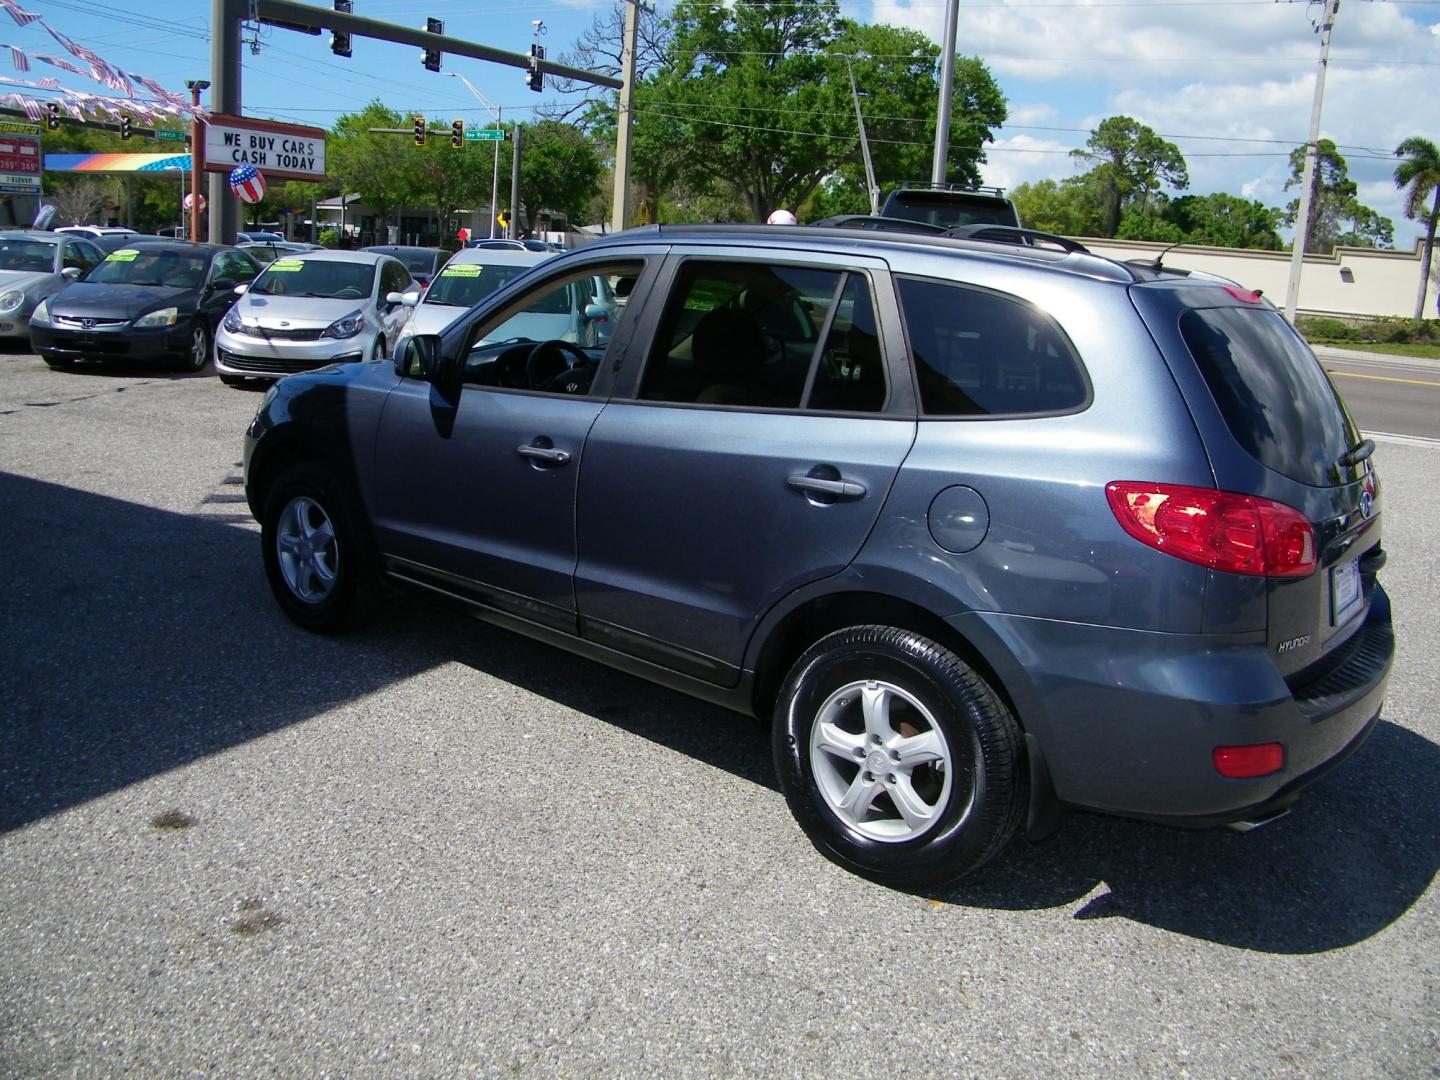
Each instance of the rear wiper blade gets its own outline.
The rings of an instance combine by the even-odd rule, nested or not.
[[[1359,464],[1370,457],[1376,449],[1375,444],[1371,439],[1365,438],[1341,456],[1337,463],[1343,467],[1352,467]]]

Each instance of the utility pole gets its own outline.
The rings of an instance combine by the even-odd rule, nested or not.
[[[630,153],[633,85],[635,77],[640,0],[627,0],[621,62],[623,82],[619,94],[617,122],[617,132],[612,209],[613,227],[618,232],[627,228],[629,217],[629,159]]]
[[[507,227],[507,238],[514,239],[519,235],[519,195],[521,160],[522,124],[516,122],[513,131],[512,178],[510,204],[510,221]]]
[[[242,115],[241,72],[241,25],[247,15],[247,0],[212,0],[211,31],[211,111],[234,115]],[[209,221],[208,236],[211,243],[233,243],[239,226],[241,205],[223,174],[211,173],[209,180]]]
[[[1293,325],[1296,318],[1304,254],[1312,205],[1312,189],[1317,161],[1317,145],[1324,90],[1333,26],[1340,0],[1324,0],[1324,8],[1319,29],[1321,36],[1321,52],[1316,78],[1294,238],[1292,242],[1292,255],[1286,295],[1285,318]]]
[[[937,114],[936,135],[932,160],[932,184],[944,184],[947,169],[954,73],[954,59],[956,44],[958,17],[958,0],[946,0],[945,35],[941,60],[941,81]]]
[[[875,176],[858,92],[853,72],[851,59],[847,54],[845,58],[854,103],[861,145],[871,211],[871,215],[879,215],[879,189]]]

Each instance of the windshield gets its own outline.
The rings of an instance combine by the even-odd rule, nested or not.
[[[54,272],[55,252],[57,245],[37,241],[17,240],[0,240],[0,270],[47,272]]]
[[[325,260],[304,260],[292,257],[283,257],[276,260],[258,277],[250,290],[251,294],[303,296],[330,298],[361,299],[371,296],[376,264]]]
[[[476,263],[452,264],[444,268],[429,288],[424,303],[459,307],[470,307],[529,269],[528,265],[484,265]]]
[[[94,267],[85,278],[86,282],[125,284],[191,289],[197,288],[203,283],[206,266],[205,255],[155,250],[121,248],[108,254],[105,260]]]

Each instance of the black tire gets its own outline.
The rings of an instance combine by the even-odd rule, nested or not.
[[[176,360],[175,365],[177,370],[185,372],[199,372],[204,370],[210,360],[211,336],[208,327],[202,322],[197,322],[192,325],[191,336],[191,346],[188,352]]]
[[[310,461],[289,467],[276,481],[266,499],[262,523],[262,550],[268,581],[281,607],[293,622],[316,633],[334,633],[360,626],[375,615],[378,597],[377,561],[352,497],[325,466]]]
[[[238,387],[244,385],[246,381],[246,377],[242,376],[231,375],[220,373],[219,378],[222,384],[228,387]]]
[[[775,710],[773,748],[781,788],[798,823],[821,853],[864,877],[901,889],[933,888],[973,872],[1000,851],[1014,835],[1026,807],[1027,780],[1021,731],[1011,714],[984,679],[954,653],[921,635],[892,627],[860,626],[834,632],[813,645],[793,666],[783,685]],[[865,724],[866,700],[880,721]],[[819,738],[829,749],[818,749],[811,740]]]

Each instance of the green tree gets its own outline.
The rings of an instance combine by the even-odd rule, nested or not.
[[[1399,144],[1394,153],[1401,159],[1394,172],[1395,186],[1405,191],[1404,213],[1407,218],[1421,222],[1425,229],[1419,286],[1414,315],[1417,320],[1424,316],[1424,302],[1430,277],[1435,236],[1440,219],[1440,148],[1432,141],[1419,137],[1410,137]],[[1428,209],[1424,203],[1433,196]]]
[[[422,183],[419,167],[419,148],[413,146],[408,135],[371,133],[368,128],[411,128],[411,115],[402,115],[375,99],[358,113],[341,115],[336,121],[327,144],[327,175],[333,176],[345,191],[359,193],[362,202],[376,210],[386,220],[403,205],[417,200]]]
[[[1331,139],[1320,139],[1317,143],[1316,163],[1311,183],[1309,218],[1303,243],[1303,252],[1328,255],[1339,243],[1353,246],[1386,247],[1390,245],[1393,233],[1393,223],[1357,201],[1357,184],[1348,177],[1348,166]],[[1285,190],[1302,185],[1306,147],[1300,146],[1290,156],[1291,175],[1285,186]],[[1287,206],[1281,221],[1293,227],[1298,221],[1299,196]]]
[[[1189,183],[1185,161],[1178,147],[1162,138],[1152,129],[1127,116],[1115,116],[1103,120],[1091,134],[1085,149],[1072,151],[1072,157],[1093,163],[1093,168],[1086,174],[1100,198],[1102,215],[1101,236],[1112,237],[1117,234],[1124,209],[1135,203],[1143,213],[1164,185],[1182,191]]]
[[[564,216],[573,224],[584,224],[603,169],[601,157],[590,138],[574,124],[548,120],[523,127],[521,161],[520,196],[526,219],[531,229],[535,230],[542,211]]]
[[[1182,196],[1170,201],[1165,210],[1165,219],[1177,227],[1186,242],[1226,247],[1279,251],[1284,245],[1277,231],[1280,212],[1255,200],[1248,200],[1225,193],[1213,193],[1201,196]]]
[[[1019,185],[1010,192],[1021,222],[1025,227],[1066,236],[1097,236],[1103,227],[1098,196],[1086,177],[1074,177],[1059,181],[1048,179]]]

